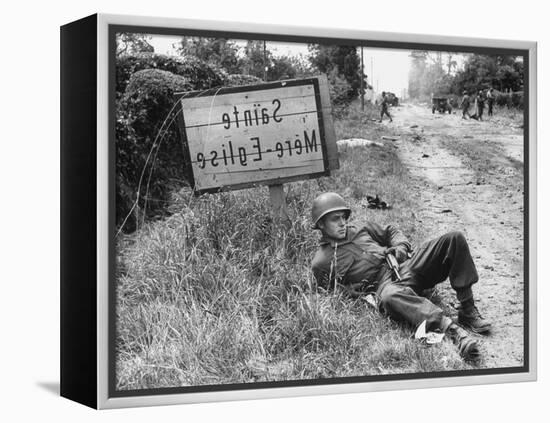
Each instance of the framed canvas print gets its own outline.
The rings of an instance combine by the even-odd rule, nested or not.
[[[536,379],[536,196],[536,42],[477,39],[109,15],[97,14],[61,27],[61,395],[95,408],[105,408],[526,381]]]

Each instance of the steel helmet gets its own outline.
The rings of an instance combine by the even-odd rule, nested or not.
[[[313,202],[312,207],[311,213],[312,215],[313,229],[319,229],[317,224],[322,217],[331,212],[338,211],[343,211],[347,212],[347,217],[348,219],[351,213],[351,209],[347,205],[343,198],[339,194],[332,192],[328,192],[320,195],[315,198]]]

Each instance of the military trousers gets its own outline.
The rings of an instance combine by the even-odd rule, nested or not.
[[[392,119],[391,115],[390,115],[387,107],[382,107],[380,114],[380,120],[382,120],[384,115],[386,115],[391,121]]]
[[[483,113],[484,109],[484,107],[478,107],[477,110],[477,115],[479,120],[482,120]]]
[[[401,281],[397,280],[387,265],[382,270],[379,278],[380,282],[377,291],[378,303],[381,310],[387,313],[394,319],[405,321],[416,327],[425,320],[427,321],[427,330],[440,330],[445,331],[451,322],[450,318],[445,316],[442,310],[428,299],[421,295],[423,291],[430,289],[449,278],[451,287],[456,291],[459,301],[464,302],[473,299],[471,286],[478,281],[478,274],[470,252],[468,244],[463,234],[459,232],[450,232],[440,237],[429,241],[415,250],[411,258],[400,264],[400,271]]]

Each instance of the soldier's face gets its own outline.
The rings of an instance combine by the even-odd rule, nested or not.
[[[346,238],[347,225],[348,221],[347,214],[345,211],[337,211],[329,213],[322,218],[318,225],[324,236],[337,241],[342,240]]]

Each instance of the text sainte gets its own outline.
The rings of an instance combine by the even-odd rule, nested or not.
[[[239,129],[240,123],[244,123],[244,126],[256,126],[269,124],[272,120],[279,124],[283,119],[282,117],[277,115],[281,107],[281,103],[279,99],[274,99],[272,103],[275,107],[271,115],[266,107],[260,109],[260,104],[254,104],[254,109],[241,111],[235,106],[233,107],[233,111],[229,113],[223,113],[222,117],[223,127],[226,129],[231,129],[232,125]]]

